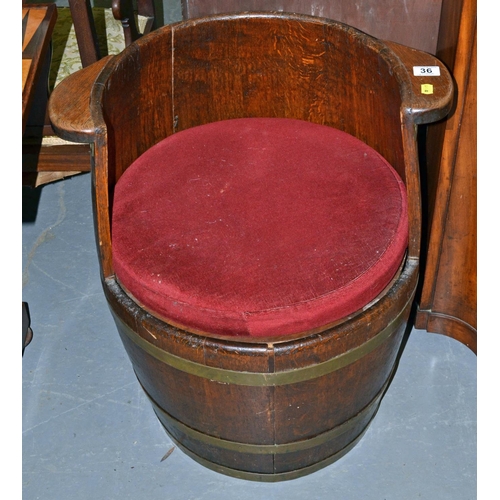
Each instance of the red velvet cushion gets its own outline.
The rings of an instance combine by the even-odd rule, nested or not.
[[[117,278],[128,292],[148,310],[172,323],[190,330],[222,335],[242,335],[275,337],[317,329],[357,311],[373,299],[388,285],[401,263],[407,246],[408,228],[405,186],[392,167],[376,152],[354,137],[330,127],[289,119],[249,118],[217,122],[176,133],[148,150],[129,167],[116,185],[113,209],[112,232],[113,262]]]

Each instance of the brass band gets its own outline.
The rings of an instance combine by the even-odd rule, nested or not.
[[[316,436],[306,439],[289,443],[277,444],[254,444],[231,441],[206,434],[187,426],[173,417],[159,406],[146,392],[161,422],[167,422],[169,426],[189,437],[204,444],[240,453],[257,454],[261,455],[266,454],[283,454],[296,452],[308,449],[324,444],[353,429],[369,415],[371,420],[378,409],[381,399],[387,387],[387,382],[372,401],[356,415],[333,428]]]
[[[345,447],[325,459],[308,466],[298,469],[284,472],[266,473],[251,472],[235,469],[215,463],[201,457],[184,446],[174,439],[176,445],[185,453],[197,462],[214,471],[225,474],[232,477],[253,481],[266,482],[279,482],[294,479],[305,476],[321,469],[333,463],[341,458],[351,450],[361,439],[366,431],[366,428],[352,441]]]
[[[204,365],[172,354],[149,342],[134,331],[127,325],[114,312],[113,314],[119,330],[140,348],[158,360],[181,371],[214,381],[231,384],[258,387],[281,386],[305,381],[317,378],[342,368],[362,358],[374,350],[392,336],[401,324],[404,315],[411,300],[412,294],[409,300],[394,319],[383,330],[363,344],[323,362],[296,369],[279,372],[268,373],[227,370],[222,368]]]

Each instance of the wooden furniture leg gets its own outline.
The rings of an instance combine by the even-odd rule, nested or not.
[[[22,302],[22,354],[24,354],[25,347],[32,341],[33,333],[30,324],[31,323],[30,318],[28,305],[26,302]]]
[[[68,0],[72,16],[81,59],[83,68],[95,62],[101,58],[100,52],[90,0]]]

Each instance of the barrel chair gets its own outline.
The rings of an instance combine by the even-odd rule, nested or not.
[[[320,469],[346,454],[361,438],[376,413],[397,363],[419,277],[420,201],[417,125],[442,119],[450,110],[453,88],[449,73],[439,61],[424,52],[376,39],[346,25],[329,19],[282,13],[247,12],[198,18],[163,27],[131,44],[124,52],[74,74],[57,87],[49,103],[52,125],[63,138],[93,144],[92,186],[96,239],[104,293],[136,375],[164,428],[183,451],[208,468],[244,479],[270,481],[292,479]]]

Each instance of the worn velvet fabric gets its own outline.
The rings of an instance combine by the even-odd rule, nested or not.
[[[221,121],[189,129],[170,136],[147,151],[131,165],[117,183],[114,198],[112,225],[113,263],[118,280],[139,303],[159,317],[190,330],[222,335],[262,337],[276,337],[321,328],[358,310],[374,299],[390,282],[402,262],[409,238],[405,186],[393,168],[375,151],[351,135],[326,126],[291,119],[247,118]]]

